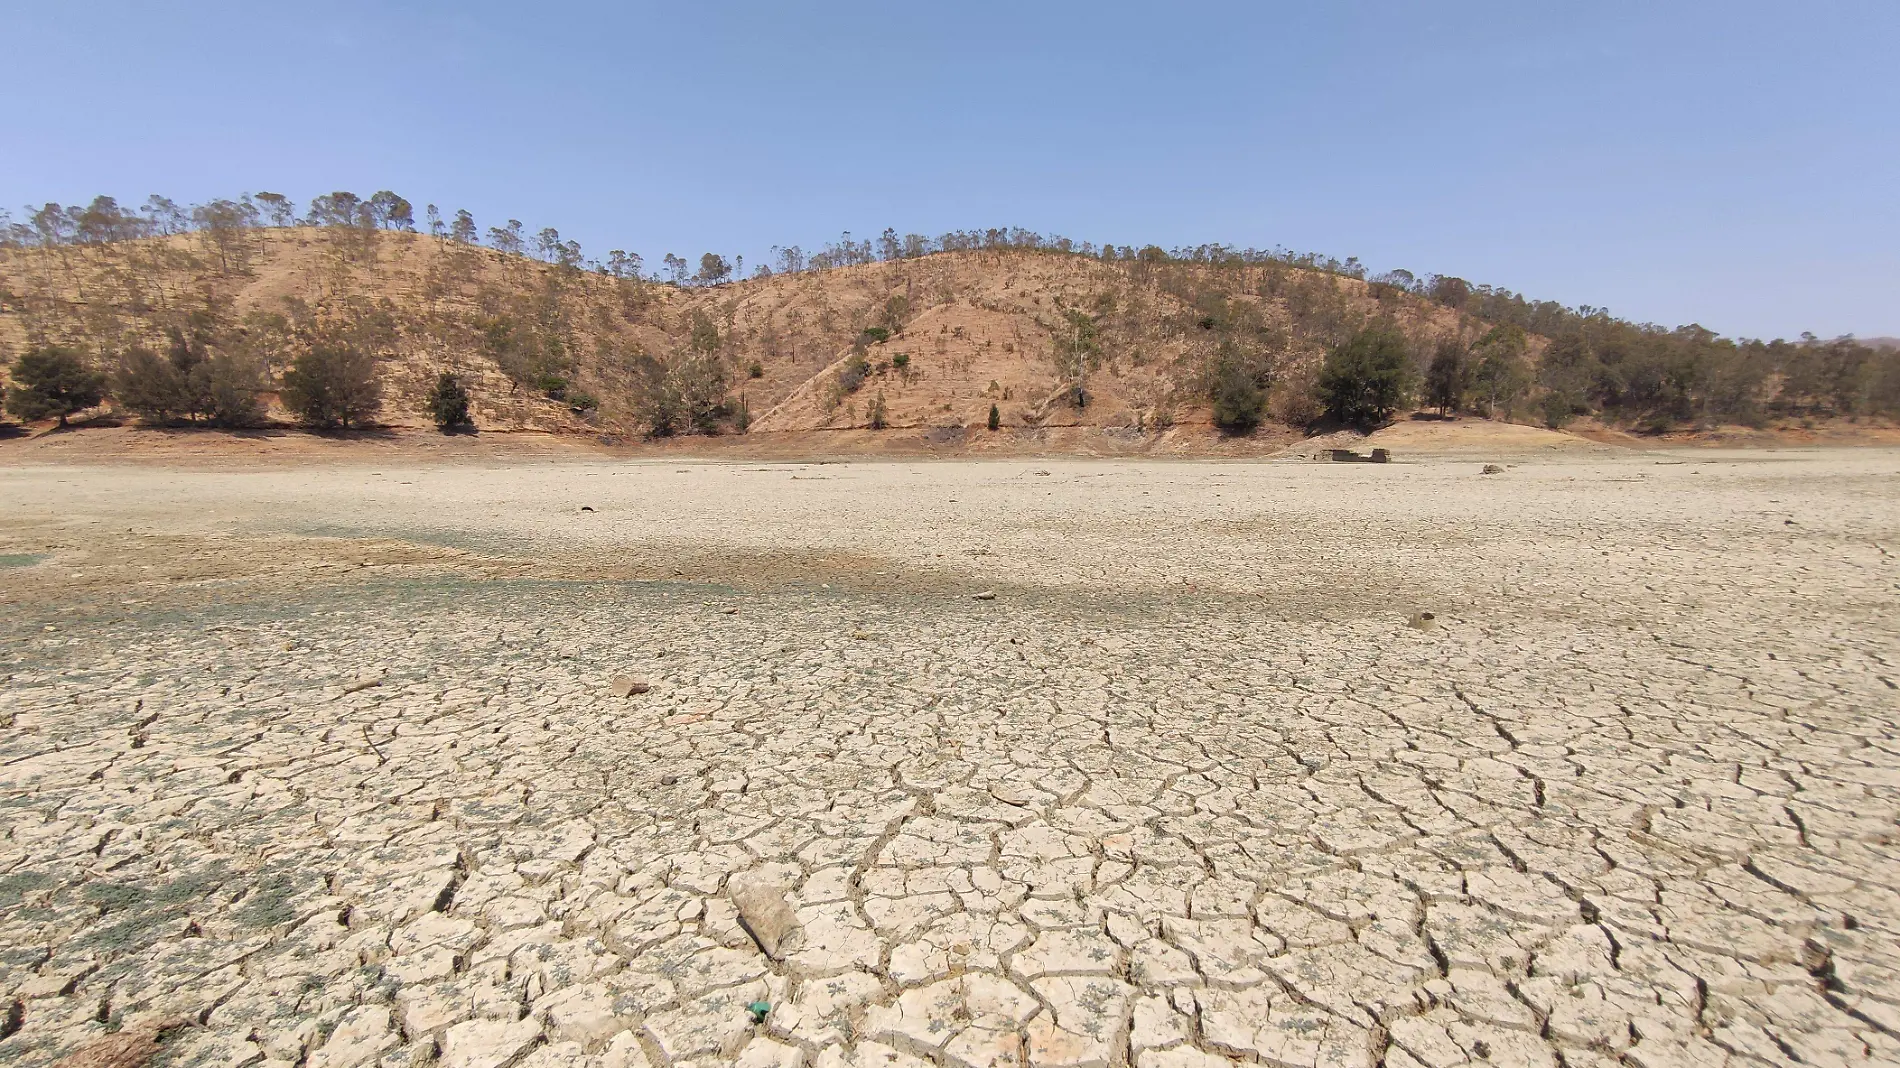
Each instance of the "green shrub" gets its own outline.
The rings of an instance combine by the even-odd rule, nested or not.
[[[470,413],[470,397],[455,374],[448,372],[442,372],[429,396],[429,405],[433,420],[438,429],[446,433],[474,425]]]
[[[70,415],[97,405],[104,399],[106,380],[103,374],[89,370],[74,350],[57,347],[43,347],[30,350],[15,360],[11,373],[16,387],[7,393],[5,400],[7,410],[23,420],[32,421],[52,416],[64,428]]]
[[[1389,420],[1395,411],[1410,400],[1414,373],[1404,336],[1389,326],[1372,326],[1358,332],[1329,352],[1319,376],[1318,391],[1328,414],[1346,424],[1369,428]]]
[[[285,405],[308,425],[325,429],[356,427],[380,410],[382,397],[374,356],[342,339],[334,338],[320,341],[301,354],[285,374],[282,394]]]
[[[1546,425],[1553,430],[1561,429],[1570,422],[1577,413],[1578,407],[1575,399],[1568,394],[1560,391],[1552,391],[1545,394],[1540,403]]]
[[[994,402],[990,408],[987,421],[987,426],[990,431],[995,431],[999,429],[1001,421],[999,408]]]
[[[866,343],[882,343],[888,340],[892,333],[888,328],[881,326],[871,326],[864,329],[861,335],[861,340]]]
[[[1254,376],[1236,364],[1230,364],[1221,369],[1215,383],[1213,392],[1212,417],[1214,424],[1224,432],[1231,435],[1242,436],[1252,433],[1260,424],[1267,395]]]
[[[1440,342],[1428,370],[1425,385],[1426,403],[1439,409],[1441,414],[1449,414],[1462,408],[1470,374],[1466,361],[1466,349],[1456,338],[1448,338]]]
[[[908,369],[910,362],[910,354],[906,352],[899,352],[894,355],[891,360],[891,365],[900,372],[904,372]]]

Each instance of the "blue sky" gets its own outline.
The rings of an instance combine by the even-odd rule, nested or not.
[[[1670,326],[1693,321],[1734,336],[1900,334],[1900,2],[1412,2],[791,4],[483,2],[175,3],[12,0],[0,5],[0,98],[9,101],[0,205],[166,194],[184,202],[270,189],[294,196],[391,188],[416,202],[471,209],[483,229],[511,217],[579,239],[589,255],[722,252],[758,263],[774,243],[815,248],[838,235],[1015,225],[1101,242],[1291,246],[1418,272],[1441,272]]]

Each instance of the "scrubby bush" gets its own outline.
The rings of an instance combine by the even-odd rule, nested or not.
[[[716,355],[689,350],[674,357],[669,364],[648,356],[639,357],[643,381],[635,404],[641,417],[647,424],[650,437],[665,437],[687,430],[717,434],[719,420],[728,414],[726,370]]]
[[[1471,383],[1476,393],[1483,398],[1488,416],[1511,415],[1532,383],[1531,370],[1526,354],[1527,343],[1525,333],[1519,328],[1507,325],[1494,328],[1479,341],[1472,353]]]
[[[54,416],[64,428],[70,415],[97,405],[105,398],[106,377],[87,368],[75,351],[59,347],[42,347],[27,351],[17,359],[10,370],[16,387],[6,392],[6,410],[27,422]]]
[[[148,420],[167,421],[186,415],[193,409],[187,386],[176,368],[170,361],[148,348],[136,345],[121,356],[111,384],[114,397],[122,406]]]
[[[182,419],[224,427],[254,426],[264,418],[262,373],[256,361],[245,355],[224,353],[208,356],[177,338],[169,358],[142,347],[133,347],[122,356],[112,379],[112,392],[117,402],[150,422],[170,422]]]
[[[1550,391],[1545,394],[1539,403],[1547,427],[1554,430],[1561,429],[1570,422],[1577,413],[1580,407],[1574,397],[1561,391]]]
[[[324,429],[347,429],[360,426],[381,409],[381,386],[373,356],[343,339],[331,338],[317,342],[299,356],[284,376],[282,395],[285,405],[309,425]]]
[[[1469,375],[1464,345],[1455,338],[1447,338],[1440,341],[1426,375],[1425,386],[1425,402],[1431,406],[1438,408],[1441,414],[1450,414],[1462,408]]]
[[[1286,425],[1304,427],[1313,424],[1324,414],[1324,406],[1318,395],[1316,375],[1310,367],[1276,383],[1270,394],[1268,408],[1274,419]]]
[[[454,373],[442,372],[429,396],[429,405],[433,421],[438,428],[447,434],[473,425],[470,410],[470,397]]]
[[[888,424],[887,410],[884,396],[881,390],[874,399],[868,414],[868,424],[871,429],[878,430],[887,428]]]
[[[888,340],[891,335],[891,330],[883,326],[870,326],[863,329],[860,340],[867,344],[882,343]]]
[[[990,408],[987,420],[987,428],[991,431],[995,431],[1000,428],[1001,420],[999,408],[997,404],[993,403]]]
[[[860,388],[871,372],[870,362],[862,353],[854,352],[838,374],[838,383],[843,393],[854,393]]]
[[[1244,435],[1252,433],[1260,423],[1267,395],[1254,375],[1236,363],[1227,363],[1218,370],[1212,393],[1212,420],[1218,428],[1229,435]]]
[[[214,426],[236,428],[256,426],[264,420],[265,409],[260,395],[264,387],[262,372],[254,360],[237,354],[221,353],[210,358],[198,369],[206,419]]]
[[[1373,326],[1361,330],[1330,351],[1319,374],[1318,391],[1327,413],[1343,423],[1367,428],[1388,421],[1396,410],[1410,400],[1414,372],[1403,334],[1388,326]]]

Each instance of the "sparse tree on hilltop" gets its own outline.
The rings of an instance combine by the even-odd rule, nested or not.
[[[520,221],[511,219],[505,228],[490,228],[488,232],[490,246],[505,253],[518,255],[523,253],[526,245],[522,236],[523,225]]]
[[[295,207],[293,202],[283,194],[272,192],[261,192],[255,195],[256,202],[262,206],[262,210],[270,218],[272,226],[283,227],[291,225],[295,218]]]
[[[368,203],[372,221],[378,228],[414,231],[413,209],[409,201],[389,190],[381,190],[372,195]]]
[[[715,285],[724,281],[732,274],[732,266],[720,255],[709,252],[702,255],[699,270],[694,279],[698,285]]]
[[[617,279],[639,279],[643,264],[642,258],[638,253],[630,254],[622,250],[612,250],[609,255],[608,272]]]
[[[141,210],[147,219],[148,229],[153,233],[164,236],[180,233],[188,228],[189,218],[185,211],[169,198],[152,193],[147,199]]]
[[[242,267],[245,260],[244,233],[257,224],[258,214],[256,207],[250,203],[225,200],[215,200],[193,208],[192,218],[204,239],[218,253],[220,270],[228,273],[235,264]]]
[[[309,206],[308,220],[312,225],[339,227],[354,226],[358,224],[359,212],[363,203],[359,197],[349,191],[336,191],[313,198]]]

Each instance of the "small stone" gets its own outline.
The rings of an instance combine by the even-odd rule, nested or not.
[[[466,1021],[448,1029],[441,1038],[441,1064],[448,1068],[498,1068],[514,1061],[541,1039],[544,1027],[538,1020],[528,1018],[511,1022],[502,1020],[484,1019]]]
[[[1413,614],[1407,621],[1408,626],[1416,630],[1429,632],[1437,629],[1438,625],[1435,614],[1427,611],[1421,611]]]
[[[1497,464],[1485,464],[1480,472],[1484,475],[1491,475],[1504,473],[1504,468]]]
[[[618,675],[611,680],[610,691],[613,697],[622,698],[637,694],[643,694],[649,692],[651,686],[646,682],[629,675]]]
[[[722,609],[721,610],[722,614],[729,615],[736,615],[739,611],[737,607],[727,607]]]
[[[1027,807],[1035,801],[1037,796],[1035,792],[1017,784],[1009,783],[994,783],[989,788],[990,795],[997,800],[1016,807]]]
[[[803,932],[796,915],[788,903],[784,890],[758,875],[743,872],[728,879],[728,896],[739,914],[740,923],[768,957],[778,960],[803,942]]]
[[[991,601],[996,599],[996,593],[992,590],[986,590],[973,595],[973,600],[984,601]]]
[[[379,686],[383,683],[384,677],[379,674],[374,675],[362,675],[343,685],[342,693],[348,694]]]

